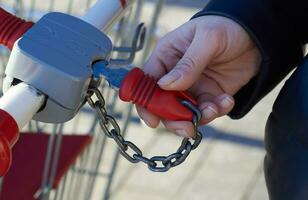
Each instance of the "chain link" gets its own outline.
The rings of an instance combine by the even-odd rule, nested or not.
[[[99,118],[99,122],[100,126],[107,137],[112,138],[117,144],[119,148],[121,155],[131,162],[134,163],[142,162],[146,164],[151,171],[158,172],[166,172],[171,168],[183,163],[188,156],[192,150],[196,149],[200,143],[202,139],[202,135],[197,128],[201,119],[201,114],[199,110],[193,105],[188,101],[182,101],[182,104],[192,111],[194,113],[192,122],[194,126],[195,138],[191,139],[185,138],[182,141],[181,145],[176,152],[168,156],[156,156],[149,158],[144,157],[142,152],[134,143],[125,140],[121,134],[120,128],[114,117],[110,116],[107,112],[105,108],[105,101],[100,91],[96,88],[89,90],[88,95],[86,99],[90,106],[95,109]],[[98,100],[94,102],[92,98],[94,94]]]

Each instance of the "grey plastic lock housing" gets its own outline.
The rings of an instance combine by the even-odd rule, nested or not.
[[[94,61],[101,60],[108,60],[112,49],[112,44],[109,38],[103,33],[91,25],[75,17],[61,13],[49,13],[41,18],[22,38],[15,43],[5,72],[7,84],[12,85],[12,80],[17,79],[33,86],[48,96],[44,109],[37,113],[34,117],[35,120],[52,123],[60,123],[65,122],[73,118],[83,103],[92,77],[92,71],[91,66]]]

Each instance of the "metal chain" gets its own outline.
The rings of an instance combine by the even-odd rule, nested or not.
[[[105,101],[100,91],[96,88],[90,89],[88,95],[86,99],[90,106],[95,109],[99,117],[99,123],[102,129],[106,136],[113,139],[117,144],[119,148],[121,154],[129,161],[133,163],[137,163],[141,161],[146,164],[151,171],[158,172],[166,172],[171,168],[183,163],[188,156],[192,150],[196,149],[200,143],[202,139],[201,133],[197,129],[199,122],[201,118],[201,114],[199,110],[193,105],[187,101],[182,101],[182,104],[188,108],[193,112],[194,116],[192,122],[194,126],[195,138],[191,139],[185,138],[182,141],[181,145],[176,152],[168,156],[156,156],[149,158],[144,157],[142,152],[133,142],[127,141],[122,137],[120,128],[114,117],[110,116],[107,112],[105,108]],[[93,101],[92,96],[94,95],[97,97],[98,101]]]

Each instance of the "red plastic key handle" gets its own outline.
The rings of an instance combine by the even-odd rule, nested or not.
[[[191,121],[193,117],[192,111],[190,110],[181,103],[181,99],[182,100],[190,101],[192,104],[197,105],[196,100],[192,96],[187,93],[178,91],[168,91],[161,89],[158,85],[156,80],[150,76],[145,74],[140,68],[135,68],[130,71],[124,79],[120,88],[119,95],[120,99],[127,102],[132,102],[147,109],[149,111],[164,119],[170,120],[181,121]]]

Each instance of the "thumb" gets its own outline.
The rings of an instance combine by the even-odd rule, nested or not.
[[[161,88],[168,90],[172,90],[183,91],[188,89],[197,81],[204,70],[216,53],[217,52],[218,40],[215,40],[216,36],[207,31],[200,33],[196,32],[194,38],[191,43],[184,55],[170,72],[164,75],[158,82]]]

